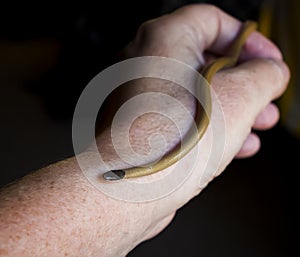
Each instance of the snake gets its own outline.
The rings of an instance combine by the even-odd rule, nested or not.
[[[144,166],[139,166],[126,169],[111,170],[104,173],[103,176],[104,180],[109,181],[114,181],[145,176],[156,173],[165,169],[176,163],[189,153],[198,143],[202,138],[208,127],[212,110],[212,103],[211,94],[209,86],[200,86],[202,85],[196,87],[196,94],[199,95],[204,96],[204,103],[200,104],[199,101],[196,101],[196,113],[194,119],[197,129],[189,129],[181,143],[177,146],[169,153],[164,156],[158,161],[156,163]],[[230,46],[226,54],[225,55],[214,60],[205,66],[200,73],[207,82],[210,85],[214,75],[222,69],[234,67],[238,62],[241,52],[246,41],[250,34],[256,30],[258,24],[254,21],[248,20],[242,23],[240,30]],[[200,110],[205,110],[204,112]]]

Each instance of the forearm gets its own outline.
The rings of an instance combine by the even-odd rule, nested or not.
[[[175,212],[178,205],[166,204],[168,200],[139,203],[131,203],[113,199],[94,187],[93,183],[105,183],[101,181],[89,181],[79,166],[75,157],[47,166],[46,167],[23,178],[17,182],[2,189],[0,196],[1,210],[0,230],[1,236],[1,252],[9,256],[123,256],[139,243],[151,236],[151,230],[158,232],[159,222]],[[181,127],[183,133],[189,129],[191,120],[195,111],[195,101],[192,95],[187,93],[186,89],[172,83],[157,79],[139,79],[119,88],[107,101],[115,106],[121,106],[124,102],[130,106],[126,101],[142,94],[151,92],[158,95],[163,94],[179,102],[189,111],[190,118],[186,118],[187,114],[177,110],[177,106],[167,104],[159,98],[150,98],[144,99],[144,103],[157,107],[162,113],[147,113],[138,117],[131,123],[124,115],[122,126],[118,127],[114,134],[116,142],[112,142],[111,131],[111,118],[116,114],[104,115],[113,106],[109,104],[101,115],[100,122],[107,124],[97,136],[97,144],[102,157],[106,164],[114,169],[128,167],[128,163],[121,158],[115,151],[115,146],[124,152],[130,146],[140,156],[146,156],[143,160],[136,158],[136,165],[142,165],[154,160],[161,151],[159,145],[149,145],[148,139],[153,135],[160,134],[165,138],[167,144],[164,150],[168,151],[180,141],[177,125]],[[94,165],[92,157],[94,153],[86,151],[85,160],[93,166],[94,172],[99,174],[105,168]],[[130,145],[119,142],[128,131],[129,131]],[[177,118],[173,121],[162,114],[167,113]],[[167,211],[160,209],[156,214],[155,212],[162,204]],[[118,190],[118,185],[114,184],[111,186]]]
[[[75,158],[71,158],[64,161],[56,163],[23,178],[19,181],[2,189],[0,196],[1,207],[0,230],[0,256],[7,256],[123,256],[142,240],[151,224],[147,224],[147,215],[152,212],[153,204],[132,204],[114,200],[101,193],[92,186],[80,170]],[[132,217],[143,217],[142,222]]]
[[[1,212],[0,229],[1,253],[5,256],[111,256],[124,256],[139,243],[156,234],[170,222],[179,204],[174,205],[178,196],[149,202],[133,203],[113,199],[93,186],[104,181],[89,181],[84,173],[80,168],[75,157],[73,157],[46,167],[23,178],[17,182],[2,189],[0,194]],[[133,124],[124,123],[124,127],[118,129],[114,135],[121,138],[126,131],[126,126],[131,124],[130,135],[130,147],[139,154],[146,155],[151,149],[153,153],[145,159],[152,162],[158,149],[152,149],[147,140],[154,134],[162,134],[166,140],[167,145],[165,150],[169,150],[180,140],[176,126],[167,118],[160,114],[149,113],[138,118]],[[180,87],[170,83],[152,83],[146,79],[131,87],[130,97],[142,88],[144,92],[157,92],[169,95],[181,102],[191,111],[191,117],[195,110],[195,103],[193,97],[189,95]],[[128,147],[120,143],[114,146],[111,135],[111,128],[109,125],[97,135],[97,142],[102,158],[109,167],[116,168],[129,166],[115,151],[115,146],[124,149]],[[93,152],[86,151],[84,159],[94,167],[93,172],[97,173],[105,168],[93,165]],[[185,117],[170,107],[185,131],[190,125]],[[185,190],[182,196],[181,206],[186,202],[185,196],[190,193]],[[122,99],[126,98],[125,92],[118,92],[118,95],[123,95]],[[118,191],[118,184],[110,185]],[[153,101],[153,106],[159,106],[159,102]],[[141,160],[137,160],[138,164],[146,164]],[[145,180],[151,181],[153,176]],[[189,163],[188,156],[185,162]]]

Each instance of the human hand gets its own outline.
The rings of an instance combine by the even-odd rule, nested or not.
[[[214,77],[211,85],[215,95],[213,99],[213,111],[209,128],[225,126],[224,137],[226,139],[222,155],[217,163],[208,160],[209,154],[213,156],[220,153],[205,151],[213,140],[208,130],[198,145],[201,150],[201,155],[195,162],[189,154],[181,160],[185,169],[193,171],[178,189],[161,199],[151,202],[140,204],[138,208],[151,209],[147,214],[141,217],[135,206],[132,210],[131,218],[144,228],[143,236],[138,239],[137,243],[156,234],[167,225],[173,216],[175,211],[196,195],[216,176],[220,174],[235,157],[249,157],[256,153],[260,146],[260,139],[251,129],[265,130],[275,125],[279,117],[279,111],[272,101],[280,96],[285,90],[289,77],[289,70],[282,60],[282,55],[276,46],[257,32],[250,35],[241,53],[240,62],[236,67],[220,71]],[[128,46],[125,51],[125,57],[150,56],[159,56],[173,58],[189,65],[198,70],[206,64],[207,60],[224,54],[238,33],[241,22],[229,16],[215,7],[207,5],[192,5],[179,9],[173,13],[145,23],[140,28],[135,38]],[[132,124],[130,129],[132,148],[143,153],[149,151],[146,139],[154,133],[163,134],[167,139],[170,148],[178,142],[177,137],[168,121],[160,119],[155,113],[143,116]],[[195,113],[195,100],[183,89],[176,85],[156,82],[147,79],[139,81],[135,81],[129,89],[125,87],[117,93],[124,96],[123,102],[133,96],[147,92],[163,92],[178,100],[189,109],[192,115]],[[113,168],[126,168],[127,163],[120,159],[113,150],[115,146],[110,137],[110,129],[103,131],[97,139],[103,159],[107,161]],[[146,178],[136,179],[142,183],[150,183],[171,170],[172,167],[159,173]],[[222,116],[215,112],[218,105],[222,112]],[[186,131],[191,124],[187,123],[182,125]],[[119,134],[123,135],[127,130],[120,128]],[[119,185],[116,183],[111,185],[117,191]],[[177,118],[184,123],[185,118],[181,116]],[[152,105],[159,105],[159,102],[153,101]],[[153,121],[160,120],[159,126]]]

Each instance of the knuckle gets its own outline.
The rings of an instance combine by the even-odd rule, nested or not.
[[[217,13],[221,11],[222,10],[218,7],[212,4],[203,4],[203,6],[202,6],[204,10],[205,11],[211,13]]]
[[[268,59],[266,60],[269,64],[269,66],[272,66],[272,73],[275,74],[276,74],[278,80],[281,80],[282,83],[284,83],[288,81],[290,77],[290,72],[289,68],[283,61],[279,60]]]
[[[146,48],[149,52],[152,48],[156,49],[158,44],[158,43],[157,39],[161,37],[159,35],[161,28],[161,23],[158,18],[154,20],[150,20],[145,22],[141,24],[137,31],[136,35],[133,41],[132,42],[132,48],[133,48],[135,52],[143,53]]]
[[[137,35],[141,35],[148,34],[148,33],[153,31],[154,27],[153,25],[154,21],[153,20],[149,20],[144,22],[143,22],[138,29],[137,34]]]
[[[206,3],[202,3],[200,4],[192,4],[182,7],[182,10],[185,12],[189,12],[193,13],[195,12],[197,13],[202,12],[210,14],[214,14],[220,12],[221,10],[220,8],[212,4]]]
[[[260,69],[259,76],[257,76],[260,81],[261,79],[261,84],[269,85],[270,91],[272,94],[273,98],[277,98],[278,97],[283,93],[287,86],[290,74],[289,75],[289,70],[287,66],[281,61],[280,60],[266,59],[262,59],[258,60],[259,64],[258,65],[257,70]]]
[[[138,29],[136,37],[139,41],[144,42],[150,41],[156,38],[157,38],[157,36],[163,29],[163,28],[165,25],[163,21],[163,20],[162,16],[161,18],[151,20],[145,21],[147,22],[142,23]]]

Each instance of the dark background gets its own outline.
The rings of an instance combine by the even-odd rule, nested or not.
[[[1,6],[0,11],[0,116],[1,163],[0,184],[6,184],[32,171],[72,155],[71,127],[73,110],[80,93],[94,75],[116,61],[116,56],[133,37],[138,27],[143,21],[153,18],[191,1],[169,0],[171,1],[116,1],[98,4],[86,1],[66,6],[52,1],[44,1],[34,5],[11,2],[10,6]],[[221,256],[277,257],[298,256],[299,239],[296,235],[299,230],[297,203],[297,179],[299,170],[298,154],[299,142],[279,123],[273,130],[259,133],[262,140],[262,149],[255,157],[244,160],[234,160],[224,173],[210,184],[201,194],[180,210],[171,225],[156,238],[142,244],[129,254],[129,257],[142,256],[204,256],[208,257]],[[257,19],[261,1],[240,1],[206,1],[217,5],[231,14],[241,19]]]

